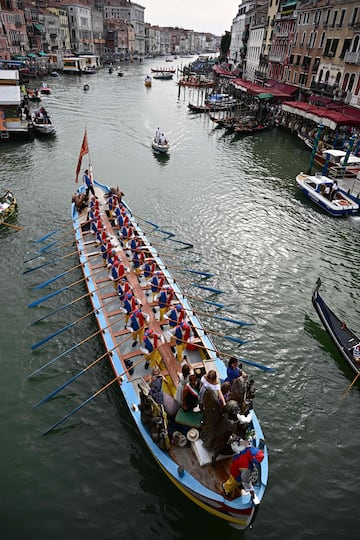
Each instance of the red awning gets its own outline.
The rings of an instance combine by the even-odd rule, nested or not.
[[[318,106],[303,102],[290,102],[288,101],[283,103],[282,107],[283,111],[298,115],[316,122],[321,123],[333,130],[340,126],[360,127],[360,115],[356,116],[351,113],[330,109],[327,107],[318,107]]]
[[[267,80],[264,84],[265,87],[269,89],[272,94],[273,92],[271,91],[275,90],[279,91],[283,94],[287,94],[289,97],[291,96],[299,90],[299,88],[293,85],[291,85],[274,80]]]
[[[213,67],[213,71],[219,75],[224,77],[231,78],[235,78],[235,73],[232,73],[229,69],[222,67],[218,65],[214,65]]]
[[[252,96],[256,96],[260,94],[267,93],[271,93],[274,98],[281,99],[287,99],[290,97],[289,94],[283,92],[278,89],[272,88],[265,86],[261,86],[252,82],[237,78],[231,81],[231,83],[235,88],[244,92]]]

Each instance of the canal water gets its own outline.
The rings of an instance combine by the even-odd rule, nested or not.
[[[311,305],[311,293],[318,277],[322,277],[324,298],[360,334],[359,280],[359,218],[333,219],[306,201],[296,188],[295,175],[309,166],[310,153],[294,136],[278,128],[246,139],[223,134],[207,116],[189,113],[187,103],[199,101],[196,91],[179,91],[175,81],[153,81],[152,88],[144,88],[144,77],[160,60],[125,65],[123,78],[104,70],[86,78],[91,90],[83,92],[84,78],[61,76],[47,81],[54,92],[42,100],[57,125],[56,137],[22,144],[3,144],[0,148],[0,186],[14,190],[19,203],[15,223],[24,230],[1,229],[1,374],[0,415],[2,430],[0,457],[1,482],[0,539],[70,538],[80,540],[216,538],[289,539],[357,539],[359,527],[359,385],[347,390],[354,376],[333,346]],[[91,315],[32,351],[30,346],[91,311],[88,299],[73,302],[85,293],[79,270],[71,242],[70,205],[75,188],[75,171],[85,127],[88,133],[90,156],[96,178],[123,191],[134,214],[177,234],[174,238],[194,245],[193,250],[151,234],[152,226],[143,225],[167,261],[183,291],[198,298],[191,301],[199,312],[213,312],[199,297],[223,302],[222,315],[255,323],[245,329],[202,314],[205,328],[248,341],[241,347],[216,336],[217,349],[276,369],[270,372],[245,366],[257,385],[255,405],[269,448],[270,470],[268,488],[252,530],[241,533],[201,510],[179,492],[158,468],[135,429],[117,388],[111,388],[78,412],[54,432],[44,437],[42,432],[108,382],[112,376],[109,366],[101,362],[48,403],[36,408],[32,406],[103,353],[101,341],[95,337],[29,379],[28,375],[97,330]],[[158,125],[171,143],[169,158],[155,156],[149,144]],[[42,245],[34,241],[59,226],[61,231],[46,241],[57,239],[60,249],[33,259]],[[33,310],[27,307],[30,302],[62,287],[64,291]],[[181,272],[181,267],[214,272],[214,277],[202,283],[195,274]],[[64,272],[68,273],[45,289],[33,290],[37,284]],[[224,290],[219,300],[193,283]],[[70,306],[36,324],[30,323],[65,304]],[[23,271],[50,261],[54,262],[24,275]],[[89,162],[84,157],[82,171]]]

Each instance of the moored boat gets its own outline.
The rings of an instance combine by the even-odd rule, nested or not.
[[[44,107],[39,108],[34,110],[31,114],[31,118],[34,129],[37,134],[44,135],[51,135],[55,134],[56,130],[55,126],[51,117]]]
[[[332,339],[336,347],[356,374],[360,374],[360,339],[347,325],[345,321],[338,317],[326,303],[319,292],[321,281],[319,278],[313,291],[312,296],[312,303],[322,323]]]
[[[223,409],[213,391],[204,384],[203,408],[188,413],[174,400],[178,387],[180,366],[179,357],[193,369],[195,382],[211,372],[218,379],[226,377],[226,366],[204,327],[166,265],[143,231],[139,222],[150,223],[134,215],[122,198],[122,192],[94,180],[96,198],[91,198],[89,207],[72,205],[72,219],[79,257],[96,321],[115,377],[90,399],[113,384],[121,391],[131,416],[144,442],[161,469],[179,490],[201,508],[237,528],[244,529],[252,524],[266,489],[268,474],[268,455],[260,424],[252,407],[254,395],[251,391],[251,381],[242,376],[233,388],[231,399]],[[255,462],[251,480],[253,492],[245,491],[239,484],[231,497],[224,494],[223,485],[228,480],[234,455],[234,437],[238,442],[237,449],[245,454],[259,455],[259,464]],[[127,323],[124,329],[124,313],[119,298],[127,284],[137,299],[144,318],[135,335]],[[184,314],[175,323],[177,358],[174,357],[168,331],[169,319],[160,318],[160,308],[156,294],[160,290],[170,291],[172,296],[168,307]],[[124,267],[125,279],[117,283],[110,279],[107,264],[112,264],[115,256]],[[134,253],[145,253],[145,261],[151,264],[150,274],[146,277],[136,270]],[[77,407],[48,429],[47,433],[58,427],[81,407]],[[156,367],[161,371],[163,388],[155,394],[154,385],[159,376]],[[158,337],[151,349],[145,342],[154,332]],[[176,332],[179,328],[191,330],[186,338],[180,338]],[[216,426],[207,414],[211,409],[216,413]],[[127,232],[121,227],[119,212],[127,226]],[[84,196],[85,186],[78,188],[77,196]],[[153,371],[149,374],[149,361]],[[161,282],[153,281],[155,275]]]
[[[151,71],[155,73],[170,73],[175,74],[176,70],[177,69],[163,68],[151,68]]]
[[[359,211],[359,205],[348,195],[338,188],[333,189],[335,185],[333,180],[323,175],[319,174],[312,175],[301,172],[296,176],[296,182],[298,186],[305,195],[332,216],[337,217],[348,215],[355,214]]]
[[[161,80],[170,80],[173,78],[173,74],[168,72],[162,71],[164,72],[159,72],[154,75],[153,76],[154,79]]]
[[[17,202],[14,194],[10,190],[6,190],[5,192],[0,195],[0,225],[6,225],[7,220],[13,215],[15,211],[17,206]]]

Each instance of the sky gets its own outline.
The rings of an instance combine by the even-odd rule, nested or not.
[[[233,18],[236,16],[239,4],[241,4],[242,0],[222,0],[218,1],[210,0],[137,0],[137,3],[145,7],[145,22],[149,23],[153,25],[179,27],[200,32],[209,32],[220,36],[224,34],[225,30],[230,31]]]

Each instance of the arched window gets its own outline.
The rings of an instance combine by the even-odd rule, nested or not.
[[[338,72],[336,78],[335,83],[339,85],[339,84],[341,77],[341,72]]]
[[[359,43],[359,36],[357,36],[359,35],[355,36],[353,41],[352,48],[352,52],[357,52],[358,47]]]
[[[330,73],[330,72],[328,69],[325,74],[325,82],[327,83],[329,79]]]
[[[321,39],[320,38],[319,48],[322,48],[323,46],[326,34],[325,32],[322,32]]]
[[[348,83],[349,75],[350,74],[346,73],[343,80],[342,86],[342,90],[345,91]]]
[[[318,82],[320,82],[321,84],[323,75],[323,70],[321,69],[319,73],[319,75]]]
[[[354,84],[355,78],[355,74],[353,73],[350,77],[347,90],[349,92],[351,92]]]
[[[360,76],[359,76],[355,92],[354,93],[355,96],[359,96],[360,94]]]

